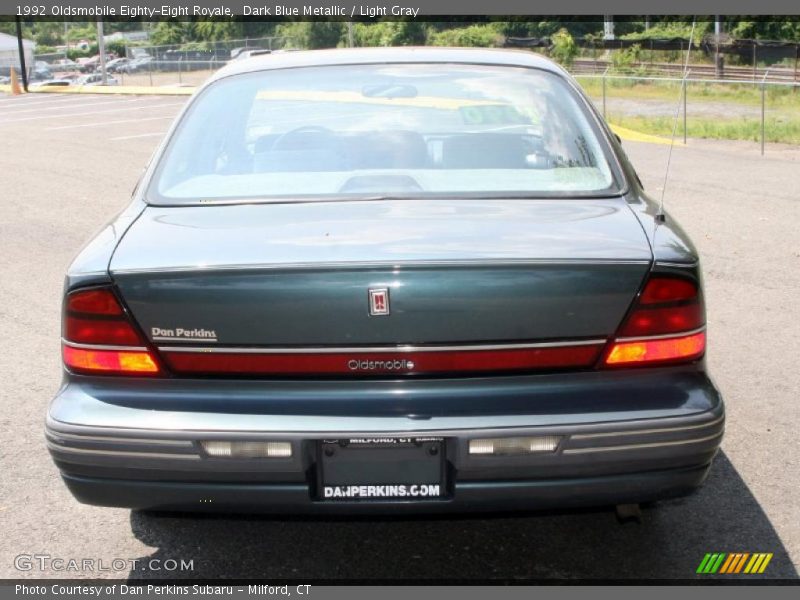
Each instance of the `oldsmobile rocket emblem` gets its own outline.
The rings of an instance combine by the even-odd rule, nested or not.
[[[369,296],[369,314],[372,316],[386,316],[390,314],[389,291],[387,288],[382,288],[378,289],[369,289],[368,298]]]

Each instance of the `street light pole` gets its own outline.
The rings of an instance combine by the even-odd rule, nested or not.
[[[103,23],[102,18],[99,18],[97,22],[98,45],[100,60],[100,66],[103,85],[107,85],[106,58]]]

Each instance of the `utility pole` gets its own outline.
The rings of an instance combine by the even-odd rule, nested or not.
[[[348,21],[347,23],[348,39],[348,44],[350,48],[354,48],[354,40],[353,25],[352,21]]]
[[[102,17],[97,20],[98,45],[100,60],[100,66],[103,85],[107,85],[106,58],[103,23]]]
[[[613,16],[609,15],[604,15],[604,40],[615,40],[614,25]]]
[[[722,32],[721,19],[720,15],[715,15],[715,75],[716,79],[722,79],[724,76],[724,65],[722,57],[719,50],[721,33]]]
[[[23,38],[22,35],[22,29],[21,16],[17,15],[16,18],[16,27],[21,73],[23,84],[23,88],[25,92],[28,92],[28,79],[25,59]]]

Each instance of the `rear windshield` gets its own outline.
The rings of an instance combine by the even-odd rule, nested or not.
[[[148,190],[152,203],[171,204],[244,200],[325,200],[356,197],[521,197],[598,195],[618,191],[611,167],[584,103],[560,76],[535,69],[448,64],[396,64],[332,66],[265,71],[224,78],[211,85],[195,100],[170,141]]]

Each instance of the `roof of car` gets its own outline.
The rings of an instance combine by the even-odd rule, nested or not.
[[[551,60],[530,51],[518,50],[470,48],[417,47],[393,47],[389,48],[346,48],[323,50],[277,52],[253,56],[247,59],[234,61],[222,68],[213,76],[212,80],[243,73],[286,68],[358,64],[410,63],[453,63],[512,66],[535,68],[563,74],[563,69]]]

